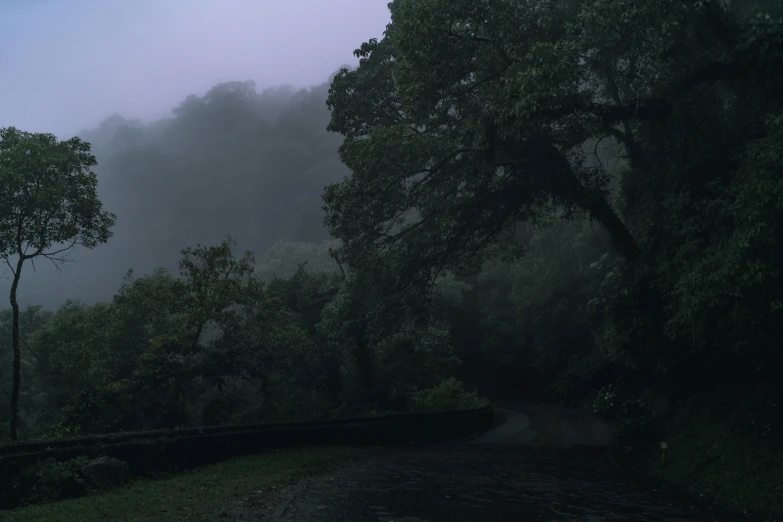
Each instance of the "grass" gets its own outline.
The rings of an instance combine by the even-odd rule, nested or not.
[[[73,499],[0,512],[2,522],[90,522],[159,521],[169,519],[195,520],[205,513],[227,503],[260,490],[266,490],[287,485],[299,479],[333,469],[353,460],[378,452],[377,448],[322,447],[285,450],[235,459],[157,480],[138,480],[110,492]]]
[[[690,398],[676,407],[667,423],[666,454],[662,464],[660,448],[652,448],[642,456],[645,467],[655,477],[673,484],[677,489],[687,492],[695,499],[761,520],[783,520],[783,451],[774,434],[764,431],[764,423],[751,412],[752,404],[734,404],[733,408],[714,394],[703,394]]]

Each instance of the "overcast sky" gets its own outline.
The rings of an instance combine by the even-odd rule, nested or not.
[[[0,0],[0,127],[13,126],[27,131],[50,132],[65,138],[115,112],[129,118],[149,119],[164,116],[188,94],[202,94],[218,81],[254,79],[260,88],[287,83],[304,87],[325,81],[340,65],[356,62],[351,53],[366,39],[380,37],[389,19],[387,0]]]

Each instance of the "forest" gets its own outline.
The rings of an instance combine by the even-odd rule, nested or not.
[[[68,141],[7,127],[0,136],[0,255],[20,292],[37,277],[30,264],[55,262],[80,295],[56,304],[17,303],[0,312],[0,441],[45,439],[97,433],[460,408],[511,395],[530,395],[587,410],[618,425],[622,442],[642,456],[663,439],[691,446],[693,461],[665,472],[675,481],[692,482],[717,497],[726,485],[712,481],[711,443],[745,463],[745,489],[726,502],[741,502],[761,490],[774,505],[771,477],[783,469],[780,374],[783,369],[783,4],[773,1],[542,0],[528,3],[463,0],[394,0],[384,38],[360,43],[357,67],[342,68],[321,85],[299,91],[289,86],[260,90],[250,81],[227,82],[182,101],[169,118],[147,124],[115,115]],[[102,259],[74,266],[58,252],[63,247],[90,249],[104,243]],[[764,454],[761,469],[741,460]]]

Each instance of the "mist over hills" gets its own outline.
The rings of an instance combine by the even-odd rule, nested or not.
[[[147,123],[117,114],[110,115],[94,128],[77,133],[90,144],[97,159],[98,191],[105,208],[118,216],[112,239],[94,250],[76,249],[60,274],[53,266],[36,262],[34,275],[28,273],[20,290],[20,303],[55,308],[68,298],[91,302],[111,299],[129,268],[140,274],[160,266],[176,271],[180,249],[197,244],[216,244],[228,233],[237,240],[238,248],[252,250],[259,261],[276,240],[316,243],[331,239],[323,224],[320,195],[324,186],[349,174],[336,152],[342,137],[325,131],[330,117],[325,102],[330,82],[301,90],[288,85],[257,90],[254,81],[232,81],[217,84],[202,96],[189,95],[173,110],[170,117]],[[11,280],[0,280],[0,291],[6,292]]]

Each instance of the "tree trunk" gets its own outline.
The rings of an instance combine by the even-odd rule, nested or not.
[[[10,425],[10,434],[12,441],[18,441],[18,435],[19,401],[21,378],[21,359],[19,333],[19,305],[17,299],[17,291],[24,259],[20,256],[15,270],[10,292],[10,301],[12,309],[12,339],[13,361],[13,380],[10,405],[11,412]]]
[[[527,157],[529,162],[534,165],[543,166],[544,172],[551,182],[545,189],[560,200],[573,203],[588,213],[591,218],[599,222],[609,233],[612,243],[621,255],[629,262],[637,261],[638,255],[638,246],[633,236],[607,200],[603,191],[587,188],[578,178],[566,156],[548,140],[532,139],[525,142],[520,150],[516,151],[517,155],[522,158]]]
[[[611,241],[619,252],[627,261],[632,262],[637,260],[638,256],[638,247],[635,240],[626,226],[603,195],[597,191],[593,194],[587,193],[579,199],[578,205],[586,211],[590,216],[601,224],[606,229],[610,236]]]
[[[569,201],[586,212],[590,218],[600,223],[609,234],[611,242],[619,253],[629,262],[636,261],[639,253],[636,241],[626,226],[600,190],[589,190],[582,186],[575,176],[569,175],[560,186],[556,188],[554,194],[564,201]]]

